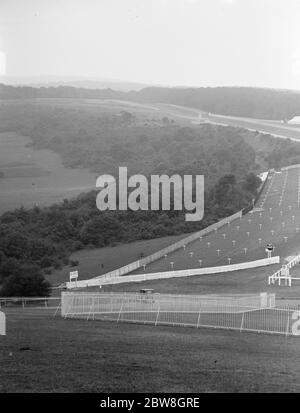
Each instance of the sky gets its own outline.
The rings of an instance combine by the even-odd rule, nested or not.
[[[140,82],[159,85],[177,86],[252,86],[300,90],[300,0],[0,0],[0,76],[64,76],[102,78]]]

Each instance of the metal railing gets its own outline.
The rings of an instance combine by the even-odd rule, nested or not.
[[[209,327],[242,331],[249,331],[300,336],[300,305],[275,308],[275,294],[268,294],[248,296],[181,296],[156,294],[76,293],[63,293],[62,300],[61,315],[66,318],[81,318],[89,320],[103,320],[121,322],[147,323],[155,325],[165,325],[199,327]]]
[[[60,307],[61,301],[61,295],[56,297],[0,297],[0,308],[9,307],[20,307],[25,308],[29,307],[42,308],[53,308]]]
[[[300,254],[299,254],[273,274],[268,277],[268,284],[276,284],[277,281],[279,286],[281,285],[281,281],[285,281],[285,285],[289,285],[291,287],[293,279],[298,280],[300,279],[297,277],[292,277],[290,273],[291,268],[292,268],[300,262]]]
[[[97,279],[98,278],[103,280],[106,279],[113,279],[111,278],[122,276],[152,262],[158,260],[168,254],[175,251],[188,244],[196,240],[200,237],[210,233],[216,229],[221,227],[225,225],[230,222],[242,217],[242,210],[217,222],[180,240],[148,256],[117,269],[102,275],[93,278]]]
[[[120,276],[108,279],[96,278],[84,280],[68,282],[67,287],[69,290],[78,288],[93,287],[105,285],[111,285],[125,283],[139,282],[160,279],[166,279],[180,277],[188,277],[198,275],[204,275],[222,273],[252,268],[257,268],[263,266],[278,264],[280,261],[279,255],[274,257],[268,258],[258,260],[214,267],[208,267],[192,269],[167,271],[154,273],[135,274],[133,275]]]

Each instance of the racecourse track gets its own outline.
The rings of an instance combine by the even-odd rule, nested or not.
[[[175,270],[194,269],[204,267],[221,266],[266,258],[267,256],[265,249],[267,244],[272,243],[275,248],[273,255],[278,255],[282,258],[287,258],[291,254],[297,254],[297,243],[299,239],[300,217],[300,167],[279,171],[274,171],[270,174],[263,191],[254,209],[247,214],[202,237],[180,249],[175,251],[167,256],[149,264],[144,268],[136,270],[130,274],[144,273],[153,273]]]

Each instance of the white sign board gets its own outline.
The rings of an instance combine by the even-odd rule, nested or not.
[[[6,335],[6,317],[4,313],[2,312],[0,312],[0,335]]]
[[[70,282],[74,280],[77,281],[78,277],[78,271],[72,271],[74,272],[70,272]]]

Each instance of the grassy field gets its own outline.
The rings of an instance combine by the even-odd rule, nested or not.
[[[300,365],[295,362],[300,356],[299,339],[251,333],[241,333],[219,330],[141,325],[133,324],[102,322],[92,322],[54,318],[51,313],[8,309],[7,314],[8,336],[0,338],[0,392],[167,392],[300,392]]]
[[[66,198],[70,198],[94,188],[96,180],[96,174],[91,173],[83,169],[69,169],[64,167],[59,155],[49,150],[34,150],[27,146],[30,142],[30,138],[11,132],[0,133],[0,171],[4,173],[4,178],[0,178],[0,191],[1,195],[0,214],[8,210],[14,209],[21,206],[27,207],[31,207],[37,204],[42,206],[51,204],[55,202],[61,201]]]
[[[146,274],[172,270],[169,263],[173,262],[173,270],[195,269],[199,268],[199,258],[203,267],[211,267],[223,265],[228,265],[228,257],[231,264],[266,258],[265,247],[268,243],[272,243],[276,248],[276,254],[283,258],[291,254],[299,245],[299,236],[295,229],[300,226],[300,211],[298,205],[297,189],[299,178],[299,170],[295,168],[286,173],[275,174],[268,180],[257,206],[264,209],[251,214],[246,214],[241,219],[237,219],[229,225],[225,225],[218,231],[209,233],[201,240],[197,239],[193,242],[187,245],[185,249],[181,248],[171,253],[167,257],[148,264],[145,270]],[[140,268],[133,273],[142,273]],[[279,207],[281,196],[283,200]],[[285,179],[288,180],[285,186]]]
[[[277,269],[277,265],[265,267],[250,269],[212,275],[207,275],[167,279],[161,279],[149,281],[102,286],[102,291],[107,292],[115,292],[119,291],[126,292],[136,292],[143,288],[150,288],[159,293],[182,294],[247,294],[265,292],[276,293],[277,300],[289,300],[300,299],[300,282],[295,281],[292,288],[275,285],[268,285],[268,276],[273,274]],[[97,287],[91,288],[90,291],[100,291]]]
[[[65,267],[61,270],[54,271],[51,275],[47,275],[47,279],[54,284],[64,282],[69,280],[69,272],[75,270],[79,270],[79,279],[85,279],[105,273],[125,265],[139,259],[142,253],[146,256],[159,250],[187,236],[187,234],[181,234],[179,235],[163,237],[155,239],[139,241],[126,244],[118,245],[113,247],[99,248],[79,251],[71,255],[70,260],[79,260],[79,265],[75,268]]]
[[[209,122],[248,129],[261,131],[262,133],[271,134],[296,140],[300,140],[300,134],[299,125],[283,124],[279,121],[268,120],[228,116],[224,116],[210,113],[204,115],[204,119]],[[166,111],[169,115],[173,116],[177,119],[183,119],[188,120],[193,123],[199,122],[198,116],[200,112],[196,109],[176,105],[164,104],[157,104],[156,106],[161,108]]]

